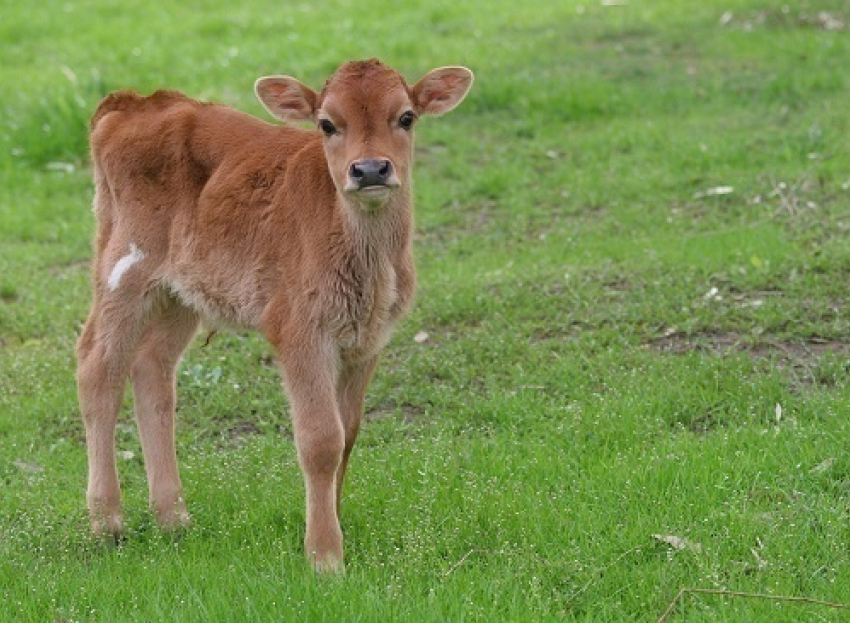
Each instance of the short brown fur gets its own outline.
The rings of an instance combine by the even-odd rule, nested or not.
[[[412,88],[392,69],[375,60],[343,65],[319,93],[286,76],[259,79],[257,95],[275,117],[317,122],[326,132],[273,125],[224,106],[200,103],[174,91],[158,91],[147,98],[125,90],[105,97],[91,119],[91,138],[98,224],[93,265],[93,306],[78,343],[78,385],[89,459],[88,505],[94,532],[115,537],[124,531],[114,448],[115,426],[126,380],[130,379],[147,472],[151,507],[163,528],[176,529],[189,523],[176,461],[174,422],[177,365],[199,325],[247,327],[261,331],[277,352],[292,411],[296,445],[307,491],[306,555],[318,571],[340,571],[343,559],[339,506],[344,475],[360,424],[366,387],[391,330],[412,303],[416,279],[411,250],[413,219],[411,192],[412,129],[405,127],[410,115],[441,114],[457,106],[471,86],[472,72],[459,66],[433,70]]]

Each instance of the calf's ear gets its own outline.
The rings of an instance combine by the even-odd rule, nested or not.
[[[292,77],[286,76],[266,76],[258,79],[255,84],[255,92],[262,105],[275,117],[284,121],[298,121],[313,120],[319,96],[311,89]]]
[[[422,114],[440,115],[449,112],[462,102],[472,85],[474,78],[472,71],[463,66],[451,66],[434,69],[421,78],[412,88],[414,103]]]

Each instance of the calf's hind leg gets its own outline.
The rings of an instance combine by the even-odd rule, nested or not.
[[[77,372],[78,398],[85,427],[88,462],[87,502],[93,531],[96,535],[118,537],[124,532],[118,476],[115,459],[115,429],[132,354],[138,341],[143,313],[141,303],[119,305],[109,296],[95,295],[95,301],[77,345],[78,367]]]
[[[188,525],[190,518],[183,499],[175,446],[174,421],[176,402],[176,372],[181,356],[194,335],[198,325],[198,316],[173,298],[168,300],[149,318],[131,367],[131,379],[134,397],[134,409],[144,456],[149,488],[149,502],[159,524],[165,530],[175,530]]]

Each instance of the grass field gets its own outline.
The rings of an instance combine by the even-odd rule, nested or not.
[[[744,0],[612,2],[562,0],[397,2],[372,8],[344,0],[323,3],[74,1],[0,2],[0,620],[17,621],[646,621],[659,619],[683,586],[723,592],[688,594],[669,612],[668,621],[847,621],[850,603],[850,239],[850,1],[837,0]],[[353,456],[343,509],[348,574],[343,578],[317,579],[303,560],[303,492],[286,407],[269,350],[256,335],[228,334],[190,348],[180,374],[178,450],[193,527],[177,541],[159,534],[148,511],[141,451],[128,408],[119,424],[118,440],[128,538],[119,548],[103,548],[90,538],[85,508],[85,449],[74,384],[74,344],[89,304],[88,266],[93,228],[85,126],[99,98],[111,89],[171,87],[262,115],[251,88],[258,75],[288,72],[317,87],[343,60],[379,56],[414,80],[433,66],[464,63],[478,78],[467,101],[448,117],[419,125],[416,178],[419,291],[416,308],[392,340],[368,396],[366,426]],[[807,598],[801,602],[730,594]]]

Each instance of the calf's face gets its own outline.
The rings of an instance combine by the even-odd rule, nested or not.
[[[272,76],[258,79],[255,88],[258,97],[271,114],[282,120],[311,120],[323,134],[324,150],[330,174],[338,191],[348,201],[370,209],[385,205],[394,192],[409,185],[413,140],[413,128],[420,115],[440,115],[453,109],[464,99],[473,81],[473,72],[463,67],[445,67],[432,70],[413,86],[409,86],[398,72],[376,60],[346,63],[329,79],[321,92],[317,93],[294,78],[286,76]]]

